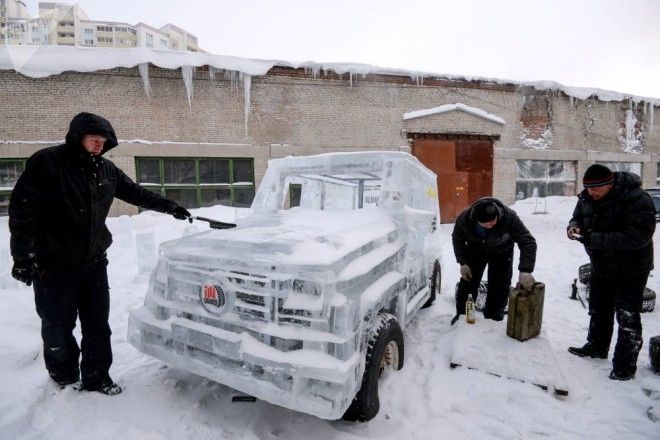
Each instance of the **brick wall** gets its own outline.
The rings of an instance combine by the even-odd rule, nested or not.
[[[33,79],[8,71],[0,71],[0,157],[25,157],[45,144],[6,144],[7,141],[54,141],[63,139],[71,118],[81,110],[102,114],[112,122],[121,140],[144,139],[151,144],[123,143],[110,158],[134,178],[134,155],[171,155],[255,158],[255,178],[259,184],[269,158],[283,155],[370,149],[394,150],[407,145],[406,129],[443,133],[464,122],[459,113],[444,119],[423,118],[407,123],[402,120],[403,113],[459,102],[482,109],[506,120],[506,126],[485,122],[473,127],[475,133],[499,129],[494,166],[494,195],[510,203],[515,195],[515,159],[556,158],[568,154],[582,166],[602,157],[644,162],[643,175],[646,186],[654,183],[660,143],[660,127],[651,130],[649,113],[637,112],[640,127],[645,133],[642,155],[625,154],[617,137],[630,103],[600,101],[596,99],[572,100],[561,93],[545,91],[539,92],[513,85],[441,79],[424,79],[420,84],[412,78],[377,75],[356,76],[342,75],[322,72],[318,77],[306,70],[277,67],[264,76],[252,78],[251,98],[247,134],[245,129],[243,87],[218,75],[212,82],[207,69],[197,69],[194,77],[192,102],[189,106],[180,70],[168,70],[150,66],[151,100],[146,97],[138,70],[120,68],[90,73],[69,72],[42,79]],[[541,135],[543,127],[552,129],[552,143],[540,151],[530,149],[524,140]],[[117,205],[112,213],[133,212],[128,207]],[[657,118],[660,125],[660,107],[656,107]]]

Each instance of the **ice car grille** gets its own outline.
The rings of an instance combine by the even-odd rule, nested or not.
[[[234,271],[224,271],[205,267],[193,266],[182,264],[170,264],[169,287],[170,297],[186,302],[199,303],[199,294],[202,284],[212,282],[214,278],[221,279],[229,284],[229,289],[233,292],[234,298],[232,311],[247,319],[254,319],[266,321],[273,321],[279,324],[311,327],[313,323],[327,323],[327,318],[322,317],[320,313],[299,309],[284,308],[284,299],[273,297],[269,289],[274,285],[270,279],[263,275]]]
[[[245,272],[231,271],[224,274],[225,279],[231,284],[231,287],[235,294],[234,311],[242,316],[250,318],[256,318],[262,320],[269,320],[271,313],[271,306],[270,295],[267,290],[269,281],[265,276],[253,274]]]
[[[265,307],[265,298],[262,296],[246,293],[240,291],[236,291],[236,298],[240,299],[240,300],[249,304]]]

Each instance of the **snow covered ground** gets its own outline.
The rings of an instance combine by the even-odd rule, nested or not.
[[[558,398],[533,385],[500,378],[465,368],[449,369],[449,361],[455,329],[448,325],[454,313],[453,287],[460,277],[450,244],[451,225],[441,225],[444,245],[442,293],[432,308],[423,310],[407,329],[405,367],[399,373],[387,372],[380,387],[381,409],[377,417],[369,423],[330,422],[261,402],[231,403],[232,389],[167,365],[138,352],[126,340],[128,310],[143,304],[149,272],[139,273],[148,257],[139,264],[137,243],[153,237],[156,244],[207,227],[204,223],[187,224],[160,214],[146,212],[136,216],[108,219],[116,243],[110,249],[111,320],[114,360],[111,375],[126,391],[117,397],[57,389],[46,375],[41,352],[40,324],[34,308],[32,289],[17,284],[10,276],[9,235],[6,217],[0,219],[0,404],[0,439],[308,439],[354,439],[361,438],[404,439],[474,438],[643,439],[660,438],[660,377],[649,370],[648,339],[660,333],[660,310],[643,314],[644,341],[635,381],[617,383],[608,379],[610,361],[583,359],[567,354],[566,347],[584,343],[589,317],[578,301],[570,301],[571,281],[577,277],[577,266],[588,261],[580,245],[565,238],[565,226],[577,198],[554,197],[547,199],[548,214],[535,215],[533,198],[513,205],[540,244],[535,278],[546,283],[544,328],[568,380],[569,398]],[[217,207],[196,210],[195,214],[229,221],[242,213],[231,208]],[[648,286],[660,293],[660,276],[650,277]]]

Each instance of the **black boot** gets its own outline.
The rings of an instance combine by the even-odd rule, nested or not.
[[[596,350],[590,343],[586,343],[583,347],[569,347],[568,349],[569,353],[573,354],[580,357],[589,357],[599,359],[607,359],[607,351]]]
[[[49,375],[53,381],[55,381],[59,386],[63,388],[68,385],[73,384],[79,381],[79,373],[80,372],[76,371],[68,374],[62,374],[54,372],[49,372]]]
[[[99,392],[106,395],[113,396],[121,393],[123,390],[119,385],[115,383],[109,378],[96,384],[88,385],[83,384],[81,390],[86,391],[92,391]]]
[[[628,370],[626,370],[614,368],[610,373],[609,378],[613,380],[625,381],[633,379],[635,377],[635,373]]]

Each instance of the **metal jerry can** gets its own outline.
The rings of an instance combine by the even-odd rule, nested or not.
[[[511,337],[520,341],[525,341],[539,335],[541,330],[543,310],[545,287],[543,283],[538,282],[533,285],[531,291],[527,291],[518,285],[512,290],[509,299],[507,323],[507,336]]]

